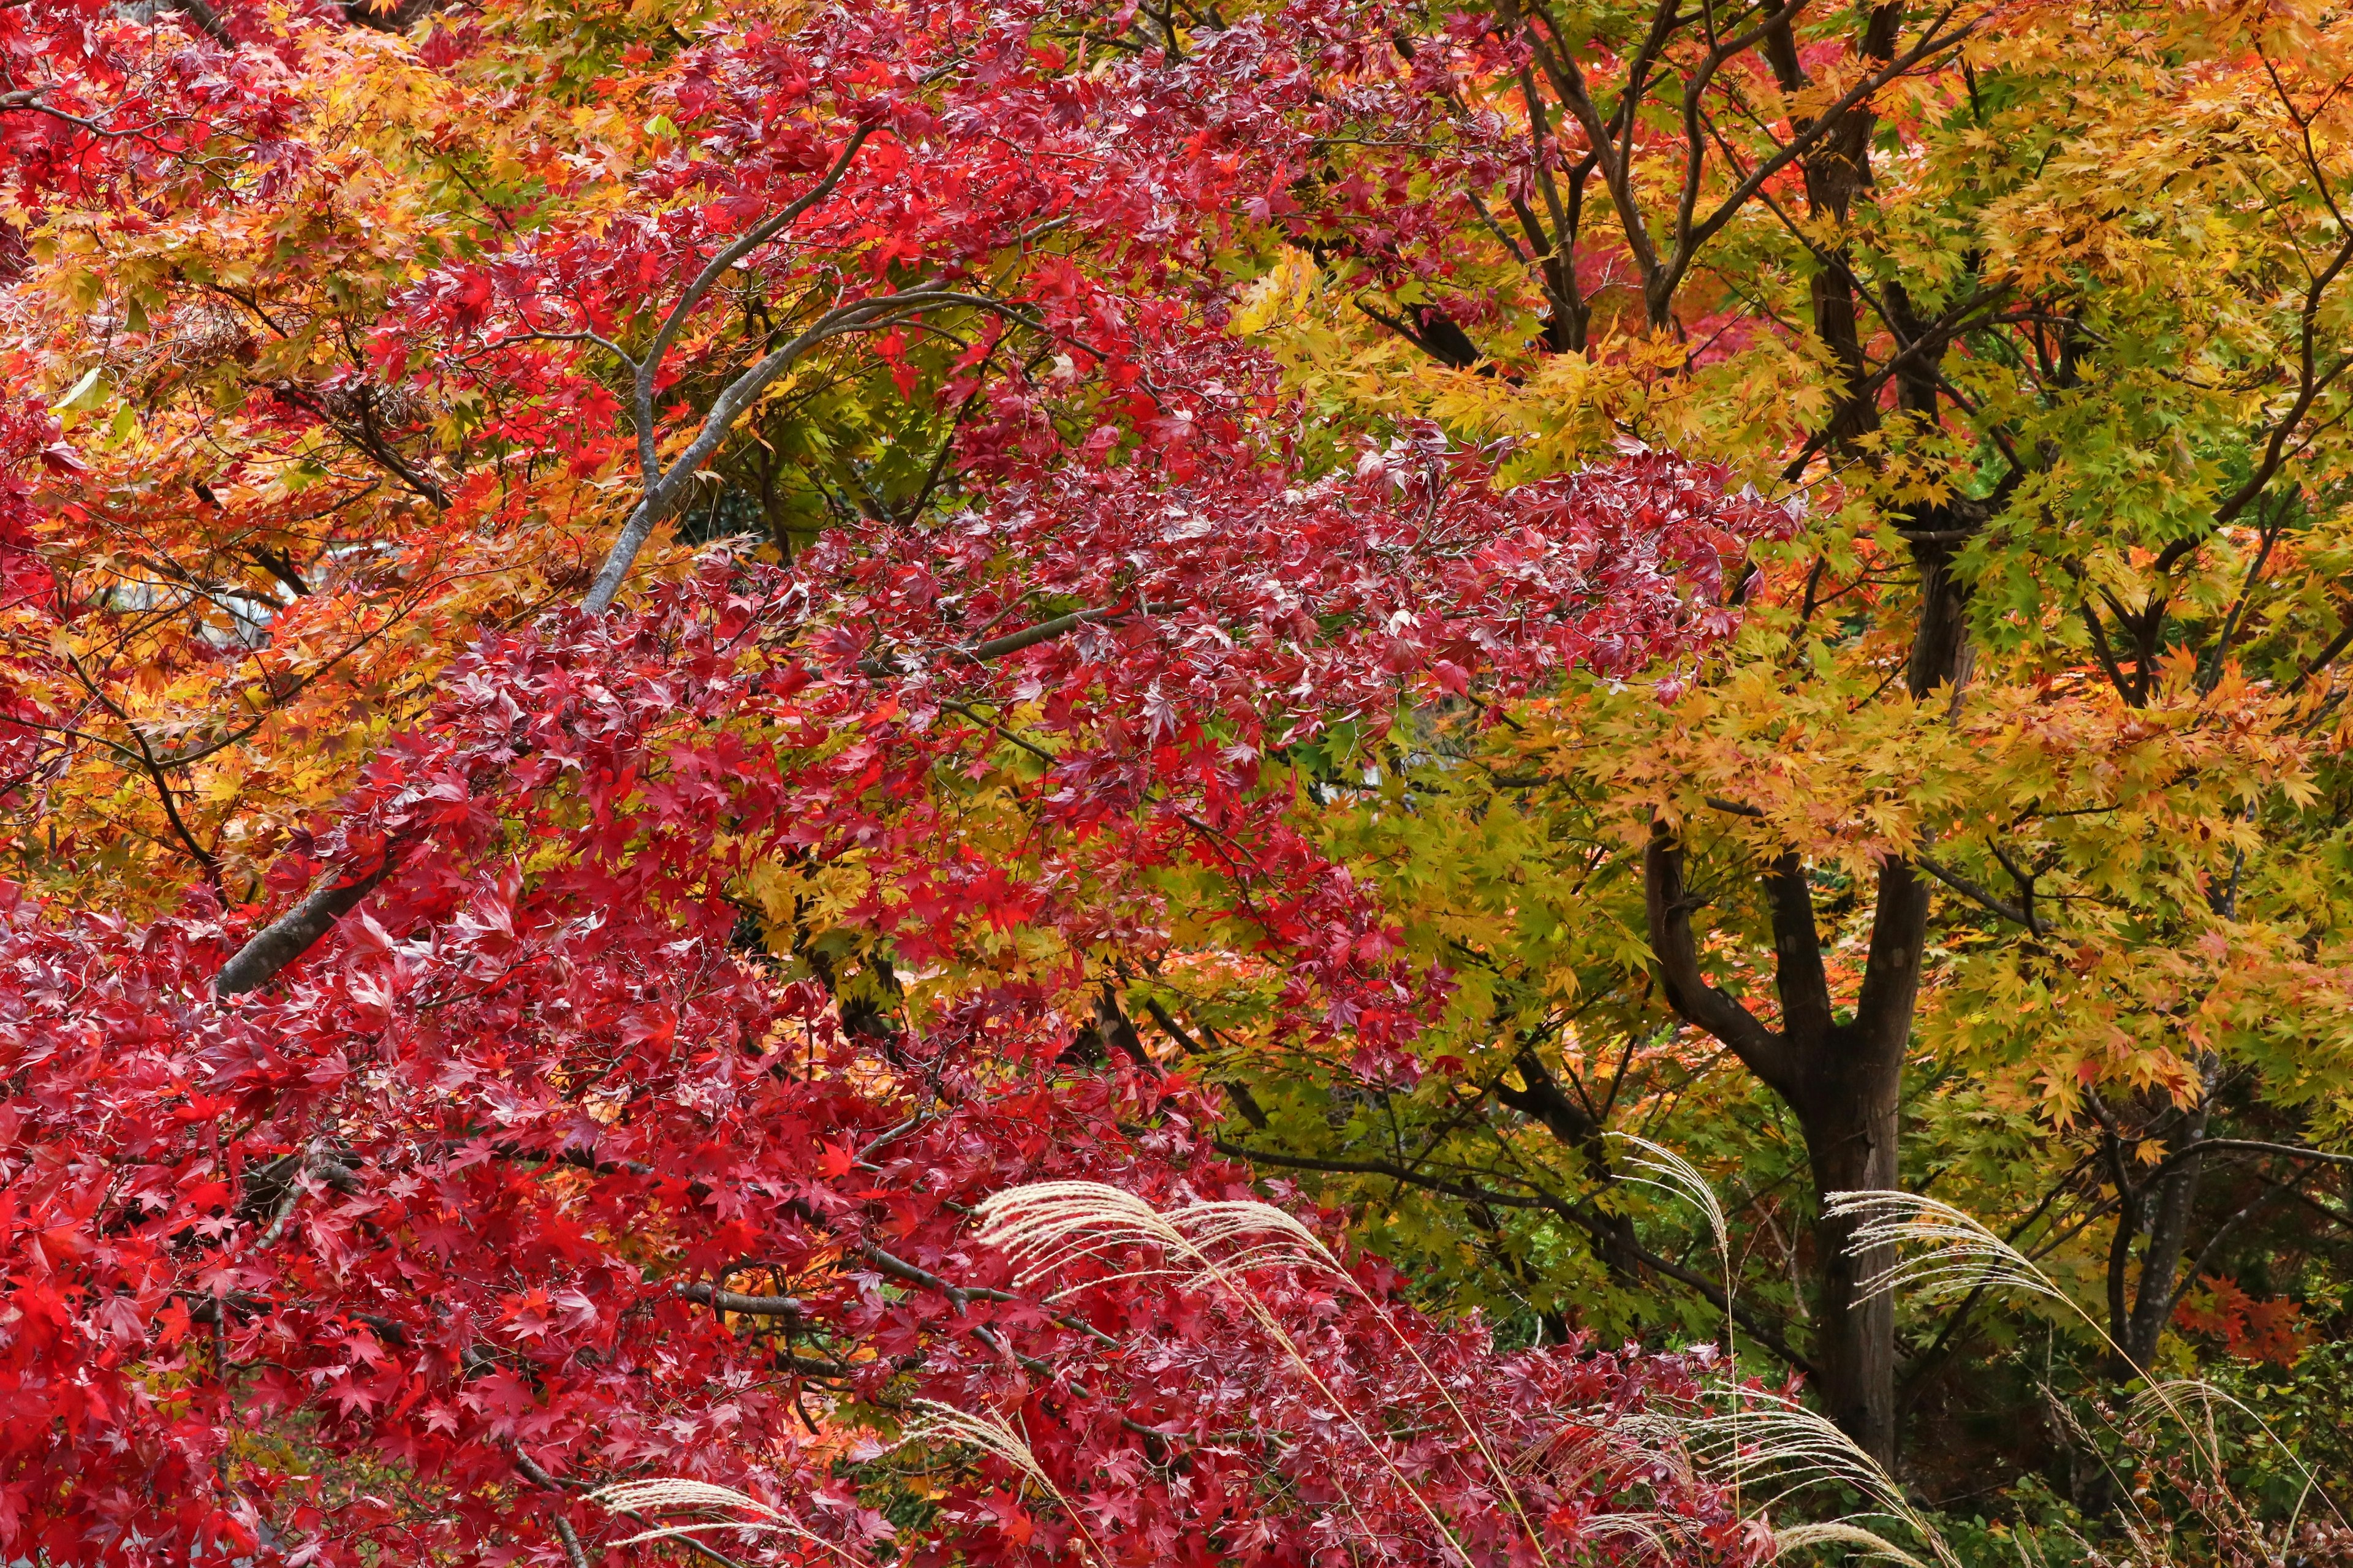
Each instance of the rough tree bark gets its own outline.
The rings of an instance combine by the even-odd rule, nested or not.
[[[1817,1205],[1813,1315],[1818,1395],[1828,1415],[1883,1466],[1893,1466],[1899,1439],[1893,1297],[1863,1297],[1862,1285],[1890,1260],[1882,1251],[1851,1254],[1853,1225],[1821,1212],[1833,1193],[1899,1187],[1901,1089],[1930,905],[1928,880],[1908,863],[1891,859],[1878,872],[1865,972],[1851,1017],[1840,1018],[1829,989],[1806,865],[1795,852],[1783,852],[1766,873],[1782,1026],[1777,1032],[1705,979],[1699,963],[1680,841],[1660,824],[1644,858],[1648,923],[1664,994],[1676,1014],[1718,1038],[1792,1108],[1804,1136]],[[1957,548],[1986,518],[1985,507],[1958,499],[1905,518],[1919,588],[1905,684],[1915,699],[1962,678],[1966,658],[1966,588],[1952,571]],[[1863,344],[1862,292],[1842,252],[1820,249],[1810,288],[1815,330],[1841,370],[1844,387],[1824,434],[1828,447],[1850,450],[1880,422]],[[1866,101],[1831,122],[1800,164],[1810,214],[1827,228],[1841,227],[1871,179],[1871,141],[1877,121]],[[1911,346],[1886,368],[1899,408],[1932,418],[1938,407],[1942,331],[1915,319],[1902,294],[1887,289],[1873,304]],[[1891,3],[1869,10],[1855,47],[1876,69],[1894,59],[1904,7]],[[1766,27],[1762,50],[1786,91],[1808,85],[1786,16]],[[1792,132],[1802,138],[1816,127],[1799,121]]]
[[[1718,1039],[1794,1110],[1805,1140],[1817,1205],[1834,1193],[1897,1187],[1903,1068],[1916,1004],[1920,958],[1929,914],[1929,882],[1907,862],[1890,860],[1878,874],[1864,976],[1851,1016],[1840,1018],[1829,986],[1807,868],[1794,850],[1779,855],[1764,877],[1773,931],[1781,1027],[1769,1028],[1742,1003],[1708,982],[1702,969],[1691,916],[1697,906],[1685,879],[1683,842],[1665,823],[1658,823],[1645,854],[1644,879],[1649,932],[1664,995],[1678,1016]],[[1893,1464],[1897,1440],[1893,1301],[1885,1293],[1865,1300],[1861,1286],[1888,1260],[1878,1253],[1849,1255],[1852,1224],[1824,1216],[1817,1222],[1813,1313],[1819,1396],[1831,1418],[1883,1464]],[[1965,643],[1962,588],[1949,573],[1950,545],[1942,542],[1915,547],[1922,592],[1906,684],[1917,698],[1950,682],[1960,668]]]

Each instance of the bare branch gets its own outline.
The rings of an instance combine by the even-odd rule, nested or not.
[[[634,374],[641,467],[645,482],[650,485],[659,478],[653,448],[652,394],[659,368],[683,325],[721,277],[836,189],[876,127],[871,124],[858,127],[823,178],[807,192],[721,250],[700,270],[668,313],[640,360],[628,362]]]
[[[1414,1167],[1394,1162],[1327,1160],[1283,1153],[1212,1140],[1213,1148],[1233,1158],[1286,1168],[1337,1173],[1377,1174],[1464,1201],[1504,1207],[1534,1208],[1550,1212],[1582,1229],[1606,1248],[1620,1248],[1643,1265],[1694,1291],[1719,1310],[1728,1310],[1759,1343],[1808,1376],[1818,1375],[1815,1366],[1788,1344],[1776,1325],[1733,1298],[1728,1302],[1721,1284],[1654,1253],[1573,1203],[1529,1184],[1535,1195],[1502,1193],[1422,1173]]]
[[[697,435],[658,479],[653,480],[622,528],[582,605],[593,615],[608,610],[653,529],[674,510],[692,477],[710,460],[737,423],[768,387],[787,373],[809,350],[828,340],[881,327],[931,308],[963,307],[986,310],[1029,327],[1038,323],[1029,315],[996,299],[926,284],[892,294],[856,300],[831,310],[786,343],[770,353],[728,384],[714,401]]]
[[[2038,938],[2049,934],[2047,927],[2035,916],[2020,905],[2010,903],[1923,853],[1915,852],[1909,857],[1913,863],[1937,879],[1989,911],[2023,927]]]
[[[297,905],[255,934],[221,970],[213,982],[216,995],[237,994],[259,988],[317,942],[385,879],[393,867],[390,854],[374,871],[347,881],[343,868],[331,867],[312,890]]]
[[[1691,899],[1683,879],[1682,846],[1663,823],[1655,823],[1644,859],[1644,887],[1649,938],[1658,963],[1661,981],[1669,1004],[1679,1016],[1701,1028],[1731,1048],[1759,1078],[1786,1095],[1794,1093],[1797,1080],[1786,1039],[1769,1029],[1738,1000],[1709,983],[1701,968],[1690,920]]]

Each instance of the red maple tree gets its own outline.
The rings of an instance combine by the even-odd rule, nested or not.
[[[0,973],[0,1552],[79,1563],[596,1560],[639,1530],[586,1494],[647,1476],[721,1483],[790,1514],[786,1554],[974,1561],[1537,1563],[1551,1545],[1603,1557],[1753,1560],[1770,1540],[1640,1432],[1700,1398],[1699,1363],[1578,1346],[1504,1354],[1479,1325],[1421,1317],[1377,1260],[1265,1258],[1136,1289],[1108,1262],[1033,1284],[973,1228],[985,1200],[1027,1183],[1082,1176],[1165,1205],[1249,1196],[1251,1174],[1208,1151],[1213,1100],[1143,1048],[1101,984],[1105,954],[1148,964],[1174,952],[1171,877],[1217,889],[1192,926],[1286,973],[1289,1028],[1348,1034],[1366,1074],[1394,1077],[1445,979],[1405,966],[1377,906],[1293,824],[1289,757],[1339,721],[1377,730],[1407,700],[1486,700],[1582,666],[1632,671],[1720,636],[1748,542],[1788,522],[1710,468],[1651,452],[1544,484],[1500,485],[1496,459],[1415,427],[1315,460],[1267,362],[1228,334],[1207,262],[1222,231],[1295,176],[1314,60],[1370,46],[1365,13],[1297,9],[1234,27],[1188,60],[1091,68],[1038,42],[1047,12],[944,5],[920,17],[848,7],[683,50],[663,92],[679,139],[617,216],[550,217],[416,287],[374,340],[376,384],[482,393],[486,463],[403,477],[454,507],[546,461],[595,468],[625,442],[639,482],[583,605],[480,634],[344,796],[286,844],[261,903],[232,907],[207,887],[149,925],[9,895]],[[761,395],[823,344],[847,341],[915,394],[963,410],[948,500],[860,516],[778,565],[726,547],[628,597],[639,553]],[[92,13],[33,5],[6,16],[105,43],[53,59],[8,148],[25,189],[216,156],[222,122],[265,146],[290,112],[221,45],[251,17],[131,39]],[[929,1468],[849,1438],[942,1407],[1018,1432],[1021,1450]],[[762,876],[855,870],[828,921],[860,937],[854,954],[805,944],[754,896]],[[789,318],[715,380],[692,363],[720,300],[756,289]],[[908,343],[951,322],[962,335],[945,376],[917,374]],[[11,700],[39,701],[38,654],[11,670]],[[55,434],[19,414],[21,472]],[[10,569],[36,582],[40,556],[19,526]]]

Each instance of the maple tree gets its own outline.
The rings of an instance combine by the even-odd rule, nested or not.
[[[2234,1246],[2333,1291],[2342,1239],[2255,1236],[2344,1220],[2309,1190],[2342,1169],[2346,1082],[2333,864],[2339,825],[2345,271],[2342,17],[2322,7],[1600,6],[1518,5],[1410,36],[1404,71],[1358,123],[1417,127],[1346,164],[1346,182],[1424,192],[1415,222],[1373,232],[1311,180],[1294,186],[1299,255],[1264,279],[1250,321],[1301,384],[1335,404],[1517,438],[1520,473],[1573,462],[1609,439],[1671,442],[1814,500],[1796,549],[1761,553],[1745,634],[1719,672],[1666,705],[1588,682],[1519,707],[1515,722],[1391,750],[1389,792],[1331,827],[1335,850],[1383,868],[1410,948],[1460,979],[1455,1016],[1419,1046],[1432,1079],[1367,1100],[1332,1060],[1255,1037],[1247,999],[1166,985],[1161,1005],[1218,1018],[1261,1126],[1229,1148],[1386,1214],[1388,1242],[1558,1322],[1705,1322],[1725,1291],[1660,1235],[1602,1135],[1623,1125],[1670,1137],[1746,1191],[1759,1263],[1744,1291],[1751,1339],[1807,1373],[1852,1436],[1890,1458],[1906,1415],[1954,1395],[1956,1352],[1989,1332],[1980,1302],[1904,1325],[1824,1197],[1933,1180],[2022,1228],[2098,1303],[2127,1371],[2160,1365],[2176,1309]],[[1440,1205],[1400,1213],[1399,1183]]]
[[[261,1000],[225,1004],[209,991],[229,935],[217,920],[61,926],[28,904],[12,913],[9,1060],[29,1090],[12,1099],[10,1447],[14,1548],[132,1559],[245,1555],[268,1543],[329,1561],[389,1549],[461,1552],[547,1521],[519,1484],[688,1473],[792,1500],[846,1550],[889,1535],[872,1503],[827,1477],[834,1445],[795,1436],[807,1391],[897,1408],[914,1396],[1021,1409],[1031,1449],[1085,1509],[1034,1522],[993,1474],[934,1498],[938,1550],[1059,1556],[1080,1529],[1133,1556],[1213,1529],[1244,1552],[1333,1529],[1318,1508],[1261,1510],[1247,1500],[1264,1462],[1229,1434],[1292,1428],[1280,1363],[1254,1373],[1242,1336],[1206,1333],[1219,1304],[1124,1292],[1048,1310],[970,1235],[970,1207],[1016,1177],[1083,1171],[1146,1193],[1233,1190],[1243,1173],[1193,1155],[1185,1096],[1136,1071],[1069,1073],[1046,988],[1006,984],[862,1039],[817,981],[785,982],[731,942],[740,913],[713,889],[742,874],[749,848],[827,792],[744,744],[750,717],[823,736],[827,707],[869,695],[736,658],[779,596],[722,568],[646,613],[487,642],[453,669],[427,731],[374,764],[359,794],[438,821],[438,852],[411,874],[387,879],[333,952]],[[1552,1356],[1515,1375],[1560,1384],[1553,1405],[1510,1405],[1535,1431],[1693,1394],[1688,1372]],[[1331,1321],[1309,1279],[1302,1295],[1267,1294],[1316,1336],[1319,1375],[1374,1406],[1417,1394],[1377,1351],[1398,1319]],[[1498,1365],[1478,1329],[1407,1328],[1458,1398],[1495,1397]],[[1568,1532],[1629,1486],[1579,1459],[1546,1510]],[[1411,1462],[1463,1472],[1442,1506],[1492,1521],[1496,1475],[1427,1452]],[[1662,1499],[1739,1556],[1749,1527],[1719,1497]],[[331,1466],[338,1451],[398,1468],[406,1497]],[[1351,1488],[1376,1544],[1403,1503]],[[1301,1451],[1314,1485],[1338,1484],[1349,1467]],[[1082,1491],[1106,1468],[1132,1489],[1114,1504]],[[1419,1531],[1386,1548],[1414,1559],[1445,1551]],[[594,1510],[575,1500],[565,1528],[587,1540]],[[831,760],[856,777],[870,764],[862,745]]]
[[[1933,1496],[1974,1494],[1984,1470],[2105,1463],[2057,1425],[2024,1457],[2007,1414],[2037,1396],[2014,1321],[1982,1290],[1935,1312],[1877,1291],[1832,1194],[1909,1185],[1999,1217],[2106,1327],[2115,1379],[2340,1331],[2346,1056],[2341,895],[2345,289],[2342,19],[2323,6],[1667,5],[876,6],[653,14],[586,5],[253,9],[191,2],[144,23],[56,3],[7,13],[8,356],[4,637],[12,868],[8,1287],[48,1338],[16,1339],[10,1516],[51,1552],[586,1555],[633,1533],[579,1497],[605,1480],[683,1474],[742,1489],[842,1548],[991,1556],[1295,1555],[1766,1554],[1724,1492],[1662,1478],[1646,1409],[1696,1410],[1697,1365],[1577,1358],[1589,1335],[1733,1335]],[[1019,1183],[1082,1175],[1168,1204],[1242,1194],[1253,1169],[1409,1269],[1273,1268],[1263,1321],[1202,1279],[1051,1310],[972,1233],[970,1210]],[[1724,1268],[1614,1133],[1667,1138],[1736,1195]],[[1478,1433],[1527,1439],[1586,1422],[1611,1465],[1513,1488]],[[868,1451],[928,1400],[1014,1424]],[[1432,1447],[1333,1436],[1328,1406]]]
[[[1219,58],[1097,61],[1041,40],[1082,15],[863,9],[725,22],[691,39],[636,17],[489,9],[393,39],[336,14],[189,10],[153,28],[71,5],[11,16],[80,47],[22,51],[12,363],[52,401],[20,412],[8,532],[7,712],[19,867],[4,944],[5,1370],[0,1548],[52,1560],[370,1562],[385,1553],[588,1563],[639,1528],[586,1495],[633,1477],[718,1483],[796,1518],[796,1557],[1444,1561],[1762,1559],[1773,1541],[1658,1425],[1698,1410],[1709,1358],[1499,1349],[1483,1325],[1420,1315],[1377,1261],[1324,1248],[1139,1294],[1109,1275],[1045,1296],[971,1225],[984,1198],[1071,1174],[1171,1205],[1250,1190],[1198,1131],[1211,1110],[1138,1041],[1108,984],[1126,964],[1229,963],[1282,974],[1282,1027],[1347,1045],[1362,1072],[1397,1077],[1444,980],[1402,961],[1386,911],[1295,821],[1294,753],[1391,723],[1402,700],[1504,700],[1580,667],[1627,674],[1722,637],[1747,551],[1794,521],[1714,468],[1654,453],[1527,484],[1423,423],[1368,433],[1317,418],[1225,324],[1227,280],[1208,265],[1282,153],[1338,14],[1235,29]],[[766,545],[641,558],[663,524],[709,534],[784,445],[834,518],[765,504]]]

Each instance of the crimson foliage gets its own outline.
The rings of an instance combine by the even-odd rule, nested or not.
[[[1210,1285],[1078,1280],[1050,1301],[971,1236],[972,1210],[1010,1185],[1078,1174],[1168,1203],[1253,1191],[1203,1140],[1211,1103],[1142,1051],[1089,1055],[1119,1022],[1092,999],[1103,956],[1148,963],[1172,952],[1173,888],[1204,886],[1229,951],[1286,972],[1288,1027],[1351,1034],[1365,1074],[1393,1078],[1445,978],[1405,967],[1377,908],[1292,822],[1291,758],[1337,722],[1378,728],[1401,703],[1524,690],[1577,665],[1629,672],[1720,636],[1746,543],[1787,522],[1703,467],[1651,453],[1542,485],[1499,486],[1493,458],[1410,428],[1318,469],[1266,363],[1221,333],[1219,297],[1187,268],[1285,181],[1310,62],[1373,42],[1309,7],[1231,31],[1181,68],[1079,72],[1029,40],[1039,15],[824,13],[799,34],[752,31],[685,56],[670,113],[698,139],[641,179],[642,212],[541,226],[507,254],[450,266],[414,292],[375,342],[384,376],[486,389],[505,453],[594,465],[622,399],[596,356],[764,213],[808,196],[789,243],[745,261],[771,291],[821,293],[829,311],[926,289],[982,321],[940,396],[970,407],[951,502],[841,527],[781,568],[723,549],[628,609],[484,632],[439,679],[436,700],[284,853],[270,896],[370,882],[360,910],[266,989],[219,996],[213,977],[269,912],[196,895],[152,926],[10,898],[0,958],[0,1552],[76,1563],[593,1560],[628,1532],[581,1494],[632,1476],[695,1476],[786,1505],[811,1532],[786,1553],[940,1561],[1532,1563],[1540,1542],[1607,1558],[1757,1558],[1768,1548],[1722,1494],[1641,1447],[1631,1415],[1688,1407],[1701,1365],[1578,1346],[1504,1354],[1478,1324],[1419,1316],[1377,1260],[1351,1263],[1361,1294],[1286,1264],[1249,1276],[1296,1354]],[[170,49],[56,89],[10,149],[28,189],[218,153],[190,117],[235,100],[240,135],[265,144],[286,110],[203,39],[168,34]],[[753,905],[765,877],[841,872],[828,921],[924,998],[841,992],[824,952],[780,967]],[[855,1446],[922,1400],[1015,1418],[1060,1504],[1004,1459]],[[991,259],[1050,224],[1082,237],[1004,285]],[[81,112],[132,82],[165,98],[132,134]],[[132,47],[77,11],[27,16]]]
[[[1033,1442],[1068,1478],[1134,1477],[1134,1491],[1092,1489],[1125,1557],[1190,1549],[1289,1560],[1330,1533],[1352,1461],[1313,1446],[1271,1457],[1234,1438],[1304,1424],[1259,1402],[1284,1385],[1279,1357],[1200,1332],[1208,1309],[1183,1294],[1104,1297],[1088,1332],[1046,1312],[965,1237],[971,1205],[1014,1183],[1079,1173],[1154,1194],[1238,1192],[1247,1173],[1204,1155],[1194,1092],[1134,1067],[1073,1068],[1064,973],[976,986],[917,1037],[888,1025],[851,1033],[817,981],[785,982],[735,941],[743,911],[723,895],[763,858],[864,859],[899,873],[860,910],[908,964],[944,961],[1015,925],[1143,950],[1154,918],[1149,868],[1185,858],[1227,875],[1240,915],[1297,963],[1302,1028],[1343,1010],[1410,1017],[1418,991],[1388,963],[1379,922],[1252,788],[1250,749],[1151,699],[1181,671],[1214,682],[1204,617],[1137,616],[967,669],[965,659],[878,680],[838,621],[809,641],[839,650],[830,667],[791,658],[809,587],[724,558],[629,616],[570,616],[479,645],[448,676],[430,721],[386,749],[292,869],[399,861],[369,905],[278,988],[241,1000],[209,993],[236,927],[201,911],[144,930],[19,905],[10,911],[0,1070],[9,1324],[5,1424],[15,1548],[135,1559],[249,1552],[265,1535],[311,1552],[480,1549],[543,1513],[512,1490],[518,1453],[550,1476],[688,1472],[746,1485],[807,1446],[791,1434],[799,1378],[887,1405],[914,1388],[955,1403],[1027,1378]],[[1041,855],[1021,881],[957,850],[951,801],[934,788],[996,737],[936,722],[940,705],[1048,686],[1088,699],[1044,706],[1072,743],[1030,786]],[[1692,1392],[1673,1363],[1580,1363],[1567,1351],[1496,1363],[1478,1330],[1410,1321],[1482,1399],[1505,1373],[1633,1403]],[[1368,1405],[1427,1404],[1374,1336],[1311,1289],[1275,1298],[1318,1330]],[[1225,676],[1404,656],[1396,615],[1305,645],[1234,638]],[[941,1499],[943,1517],[983,1531],[962,1549],[1056,1553],[1065,1524],[1015,1528],[980,1506],[986,1489]],[[328,1455],[397,1465],[412,1500],[337,1491]],[[1402,1558],[1446,1555],[1392,1497],[1387,1534]],[[839,1483],[811,1481],[851,1538],[882,1528]],[[1446,1508],[1498,1523],[1463,1456]],[[1308,1465],[1308,1490],[1270,1502],[1248,1478]],[[1607,1472],[1565,1492],[1567,1517],[1608,1507]],[[1502,536],[1506,581],[1536,548],[1535,532]],[[1479,552],[1439,573],[1493,591]],[[1584,516],[1575,485],[1520,500]],[[886,622],[917,647],[912,594]],[[1512,1395],[1515,1422],[1560,1409]],[[1641,473],[1594,479],[1605,500]],[[1731,1530],[1719,1500],[1689,1506]],[[870,621],[873,595],[839,598]]]

